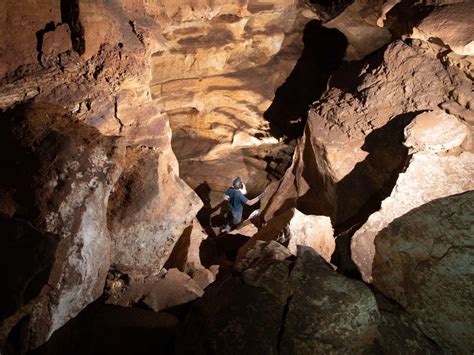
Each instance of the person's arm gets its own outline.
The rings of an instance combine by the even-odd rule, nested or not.
[[[244,183],[242,183],[241,193],[245,196],[247,193],[246,187]]]
[[[262,193],[253,199],[247,200],[245,203],[246,205],[251,206],[255,204],[259,201],[260,201],[263,196],[264,196],[264,192],[262,192]]]

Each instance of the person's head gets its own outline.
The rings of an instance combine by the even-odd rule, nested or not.
[[[243,183],[240,177],[236,177],[236,179],[235,177],[232,184],[234,189],[238,190],[243,188]]]

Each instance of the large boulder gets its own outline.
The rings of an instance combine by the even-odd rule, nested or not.
[[[7,317],[2,325],[2,338],[6,336],[11,327],[24,317],[28,317],[27,326],[30,336],[29,345],[34,347],[42,343],[56,330],[101,295],[111,260],[109,232],[107,228],[106,213],[109,195],[122,170],[124,159],[124,143],[117,137],[104,137],[95,129],[78,122],[60,110],[35,106],[19,106],[14,109],[5,112],[0,119],[1,129],[1,160],[4,171],[0,181],[2,188],[2,209],[10,218],[23,220],[23,228],[11,229],[5,241],[16,254],[18,258],[10,259],[8,269],[12,277],[23,284],[16,287],[27,288],[13,307],[9,307]],[[40,254],[15,271],[14,264],[31,253],[28,249],[22,251],[18,249],[22,245],[34,246]],[[32,273],[30,262],[40,268]],[[36,234],[37,240],[30,238]]]
[[[443,64],[438,58],[419,43],[408,43],[395,41],[382,50],[370,55],[360,62],[343,64],[333,75],[328,84],[329,88],[310,110],[303,138],[297,146],[292,165],[272,193],[263,202],[262,215],[265,222],[294,206],[304,213],[330,216],[335,227],[348,227],[364,221],[369,215],[380,208],[380,202],[390,195],[399,175],[406,167],[409,151],[403,144],[405,127],[418,115],[426,111],[439,110],[439,107],[469,107],[472,97],[470,82],[460,70]],[[459,119],[464,119],[464,115],[452,112]]]
[[[261,229],[245,244],[239,249],[239,256],[244,256],[248,250],[253,248],[257,241],[268,241],[275,240],[286,246],[293,255],[297,255],[297,246],[302,245],[307,246],[312,248],[328,262],[330,262],[332,254],[335,249],[335,242],[331,222],[329,217],[323,216],[306,215],[293,208],[282,214],[277,216]]]
[[[418,24],[413,30],[411,37],[430,41],[440,41],[457,54],[470,56],[474,55],[474,25],[472,21],[471,15],[474,11],[474,3],[470,1],[459,2],[459,3],[441,7],[435,9]]]
[[[126,158],[126,168],[115,186],[110,201],[108,212],[108,221],[112,239],[113,266],[116,270],[133,277],[145,277],[149,275],[157,275],[165,263],[173,248],[186,227],[191,224],[195,215],[202,205],[196,194],[183,182],[177,176],[176,160],[173,155],[155,148],[128,147]]]
[[[352,257],[366,282],[371,282],[372,278],[371,271],[375,253],[374,242],[376,235],[392,221],[413,209],[435,199],[463,192],[474,188],[474,154],[464,150],[460,147],[471,136],[466,124],[454,117],[438,111],[418,115],[405,130],[406,144],[414,153],[405,172],[401,173],[390,196],[382,202],[381,209],[370,216],[367,221],[353,236],[351,245]]]
[[[375,254],[372,275],[374,285],[386,295],[400,303],[405,310],[413,316],[424,333],[445,349],[457,353],[471,353],[474,348],[474,336],[472,332],[474,325],[473,317],[474,309],[471,301],[474,296],[474,288],[472,282],[474,275],[473,229],[474,221],[474,191],[437,199],[421,206],[397,218],[377,234],[375,241]]]
[[[288,301],[288,307],[281,344],[281,352],[289,354],[304,353],[349,352],[355,353],[370,349],[377,332],[377,327],[380,317],[375,298],[369,289],[361,282],[347,278],[333,271],[327,263],[310,248],[300,247],[298,251],[298,256],[290,275],[290,283],[292,291],[291,300]]]
[[[196,352],[233,353],[264,353],[269,354],[316,353],[329,351],[340,352],[357,352],[371,349],[377,330],[379,315],[374,297],[370,290],[361,282],[349,279],[336,273],[311,247],[299,247],[295,262],[287,249],[275,242],[258,242],[256,254],[251,251],[245,263],[240,264],[241,276],[230,276],[207,289],[202,299],[195,304],[177,339],[177,353]]]

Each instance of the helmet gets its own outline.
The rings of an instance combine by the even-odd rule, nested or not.
[[[234,188],[235,189],[242,189],[243,187],[243,183],[240,177],[236,177],[236,179],[235,177],[232,184]]]

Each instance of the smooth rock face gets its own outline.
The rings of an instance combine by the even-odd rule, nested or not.
[[[6,173],[2,175],[1,185],[13,201],[14,208],[9,212],[14,216],[26,220],[43,234],[46,243],[46,233],[57,236],[58,242],[54,256],[54,262],[42,277],[47,282],[36,297],[4,322],[7,327],[27,315],[31,317],[29,323],[30,342],[33,346],[41,344],[57,329],[78,313],[81,309],[101,295],[110,262],[110,243],[106,220],[107,201],[111,190],[122,169],[124,152],[123,145],[118,137],[104,137],[95,129],[75,121],[63,113],[40,107],[21,106],[2,114],[2,144],[8,144],[2,151],[2,163]]]
[[[408,147],[412,151],[425,151],[437,153],[460,147],[466,141],[470,135],[470,130],[468,125],[455,116],[446,113],[440,110],[428,112],[418,115],[405,129],[404,134],[406,138],[404,145]]]
[[[156,312],[182,304],[189,302],[197,298],[201,297],[204,293],[203,289],[188,275],[176,269],[172,269],[167,271],[166,275],[155,283],[149,294],[142,301]]]
[[[171,152],[161,151],[157,149],[137,147],[128,147],[126,158],[126,167],[115,187],[110,199],[108,214],[108,222],[111,233],[112,243],[112,264],[116,270],[132,277],[145,277],[149,275],[157,275],[165,263],[175,244],[202,205],[196,194],[176,176],[176,161]]]
[[[196,352],[233,353],[263,353],[268,354],[289,353],[317,353],[326,351],[345,352],[356,352],[370,349],[376,333],[379,320],[379,315],[374,297],[370,291],[363,283],[348,279],[338,274],[318,255],[309,247],[299,247],[296,261],[292,262],[284,256],[291,253],[278,251],[283,247],[275,242],[270,242],[266,248],[261,241],[258,248],[265,252],[252,261],[242,272],[242,277],[235,276],[227,278],[209,288],[201,300],[196,303],[185,323],[176,343],[177,353]]]
[[[293,255],[296,255],[298,245],[304,245],[312,248],[328,262],[330,262],[331,256],[335,248],[335,244],[331,222],[329,217],[321,216],[305,215],[296,209],[292,209],[276,217],[272,220],[252,237],[239,251],[239,255],[243,256],[248,250],[253,248],[257,241],[268,241],[275,240],[286,246]]]
[[[429,41],[440,40],[454,52],[461,55],[474,55],[474,25],[472,19],[472,14],[474,11],[474,3],[471,1],[466,1],[461,3],[445,6],[435,9],[414,28],[411,37]]]
[[[373,265],[373,284],[385,294],[398,302],[413,316],[424,333],[444,348],[454,352],[472,352],[474,348],[474,340],[472,330],[474,326],[472,315],[474,311],[471,300],[474,296],[474,290],[472,282],[474,275],[473,265],[474,259],[473,247],[474,223],[474,192],[470,191],[462,194],[450,196],[432,201],[397,218],[377,234],[375,241],[376,250]]]

